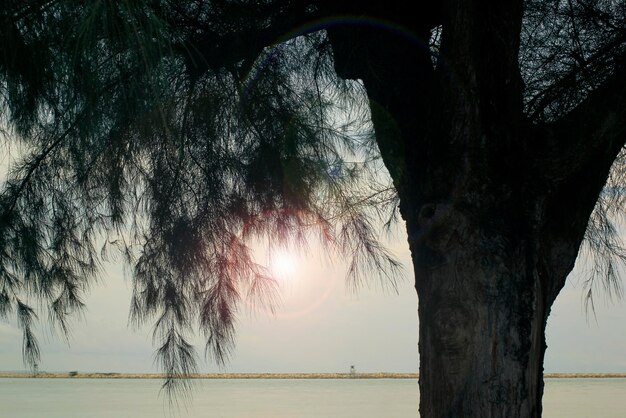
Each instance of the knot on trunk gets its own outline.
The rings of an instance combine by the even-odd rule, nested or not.
[[[421,245],[437,252],[445,252],[460,245],[467,226],[466,216],[451,204],[447,203],[431,203],[422,205],[418,215],[419,237],[419,241]]]
[[[437,307],[433,319],[433,337],[432,342],[435,349],[445,354],[447,359],[447,364],[441,366],[449,372],[454,374],[464,372],[470,365],[470,361],[473,357],[472,342],[475,337],[475,324],[476,318],[471,309],[467,309],[464,301],[458,301],[458,303],[451,303]]]

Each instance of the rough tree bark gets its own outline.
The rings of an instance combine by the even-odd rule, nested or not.
[[[434,69],[427,47],[411,37],[370,25],[332,28],[327,32],[335,53],[335,67],[340,77],[362,80],[368,92],[379,148],[401,198],[400,210],[406,222],[419,299],[420,407],[421,417],[540,417],[546,321],[551,307],[574,263],[590,216],[614,160],[625,141],[626,97],[621,76],[624,66],[574,110],[554,124],[532,125],[525,117],[522,106],[523,85],[517,61],[524,1],[497,4],[481,1],[447,1],[441,9],[428,10],[416,18],[402,1],[367,6],[352,2],[329,6],[336,14],[356,11],[400,23],[426,41],[433,26],[442,25],[441,61]]]

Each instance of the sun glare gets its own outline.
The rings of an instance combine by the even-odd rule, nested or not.
[[[272,255],[270,264],[271,272],[279,278],[292,278],[296,270],[296,261],[294,256],[288,253],[283,251],[279,251]]]

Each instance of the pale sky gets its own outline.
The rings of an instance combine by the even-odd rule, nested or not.
[[[412,284],[413,279],[405,237],[397,237],[391,244],[391,248],[406,265],[406,278],[398,288],[399,294],[384,292],[374,283],[355,294],[348,291],[345,285],[345,266],[328,264],[317,257],[297,258],[292,278],[282,280],[283,304],[274,317],[263,314],[249,315],[244,309],[240,314],[236,348],[230,362],[222,370],[204,359],[200,364],[201,372],[346,372],[352,364],[359,371],[416,372],[418,368],[417,341],[417,299]],[[134,331],[126,325],[130,296],[130,284],[120,265],[108,264],[105,275],[105,283],[93,289],[87,301],[87,310],[83,320],[75,323],[69,345],[39,326],[42,357],[39,370],[54,371],[148,372],[157,370],[153,363],[154,349],[151,344],[149,327]],[[585,314],[582,301],[582,285],[579,274],[573,273],[559,297],[548,322],[548,348],[544,369],[549,372],[626,372],[626,304],[621,301],[608,306],[601,297],[596,302],[597,318]],[[22,370],[21,335],[13,322],[0,322],[0,370]],[[198,351],[203,354],[202,341],[198,340]]]
[[[237,344],[230,362],[221,370],[210,362],[202,360],[199,369],[203,372],[346,372],[353,364],[359,372],[418,372],[417,341],[418,337],[417,299],[413,285],[413,276],[406,236],[400,226],[400,231],[389,243],[389,247],[405,265],[405,279],[399,283],[398,292],[382,291],[375,281],[352,294],[345,283],[346,266],[340,263],[331,264],[318,256],[297,257],[291,278],[282,280],[282,304],[274,317],[265,314],[250,315],[244,307],[240,312],[237,330]],[[75,321],[69,344],[60,336],[51,336],[46,322],[39,325],[38,333],[42,357],[39,370],[54,371],[147,372],[156,370],[150,327],[134,330],[127,325],[130,297],[130,279],[124,276],[122,264],[108,263],[105,267],[102,283],[93,288],[86,302],[87,308],[83,319]],[[557,299],[548,322],[545,370],[549,372],[626,372],[626,303],[618,300],[609,305],[600,293],[596,298],[596,317],[586,314],[583,304],[583,277],[577,266]],[[0,370],[24,370],[21,351],[22,337],[13,317],[6,321],[0,320]],[[4,178],[10,156],[4,146],[0,151],[0,179]],[[204,345],[198,338],[197,350],[203,359]],[[313,248],[308,254],[316,254]]]

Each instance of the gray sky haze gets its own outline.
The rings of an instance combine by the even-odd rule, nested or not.
[[[319,255],[313,246],[305,256],[292,255],[292,272],[281,280],[282,303],[273,316],[262,312],[253,314],[243,306],[239,313],[236,346],[227,365],[220,369],[211,361],[199,361],[200,372],[346,372],[351,365],[364,372],[418,372],[418,347],[417,297],[414,289],[411,261],[403,226],[399,226],[397,235],[389,242],[389,247],[404,265],[404,279],[398,283],[398,293],[389,290],[383,291],[375,279],[365,283],[356,293],[348,290],[345,279],[347,265],[338,261],[332,264]],[[128,325],[131,284],[119,262],[110,262],[104,265],[101,282],[93,288],[85,301],[87,306],[84,315],[74,321],[69,341],[50,332],[47,322],[43,321],[38,324],[38,335],[42,356],[39,369],[49,371],[156,372],[150,326],[134,329]],[[602,292],[596,292],[596,317],[585,312],[583,300],[583,283],[581,267],[577,266],[555,303],[548,321],[545,366],[546,372],[626,372],[626,304],[622,299],[608,303]],[[21,351],[22,337],[13,317],[0,323],[0,370],[24,370]],[[6,145],[0,149],[0,178],[5,178],[8,162],[23,151],[14,145],[11,150]],[[199,357],[204,359],[204,344],[201,338],[195,338]]]
[[[218,368],[212,361],[200,361],[200,372],[346,372],[352,364],[358,371],[418,372],[417,337],[417,298],[412,284],[413,280],[408,249],[403,236],[392,241],[391,247],[405,264],[405,279],[399,283],[398,292],[384,291],[374,281],[353,294],[345,284],[345,265],[326,262],[315,256],[309,258],[295,257],[292,275],[281,279],[281,296],[283,300],[274,316],[261,312],[253,314],[244,308],[240,311],[237,332],[237,343],[231,359],[224,368]],[[149,326],[135,330],[127,325],[131,286],[120,265],[109,263],[104,271],[102,283],[94,287],[86,301],[87,308],[84,317],[74,322],[69,344],[60,337],[51,335],[44,322],[38,326],[42,355],[40,370],[55,371],[148,372],[157,371]],[[626,372],[626,304],[620,301],[608,305],[602,295],[596,298],[596,318],[584,312],[580,272],[574,272],[558,298],[548,322],[545,370],[549,372]],[[0,370],[22,370],[21,335],[14,322],[0,322]],[[198,354],[203,358],[204,350],[202,339],[196,338]]]

